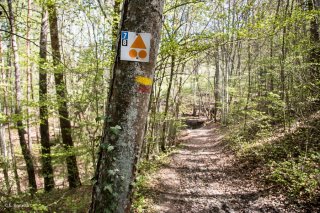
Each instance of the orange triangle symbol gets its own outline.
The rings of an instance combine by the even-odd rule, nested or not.
[[[131,48],[135,48],[146,49],[145,43],[144,42],[141,36],[142,35],[138,35],[138,36],[131,46]]]

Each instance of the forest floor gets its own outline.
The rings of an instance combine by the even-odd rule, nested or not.
[[[223,140],[225,133],[216,123],[203,128],[192,130],[187,130],[188,134],[181,139],[180,148],[169,156],[168,162],[163,164],[147,181],[146,197],[151,206],[146,212],[188,213],[199,212],[207,213],[224,212],[293,212],[313,212],[304,207],[289,201],[281,192],[277,191],[277,187],[271,187],[266,185],[261,176],[263,173],[259,167],[238,162],[234,154]]]

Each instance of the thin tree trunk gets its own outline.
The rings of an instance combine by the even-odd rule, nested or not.
[[[310,72],[312,76],[313,81],[318,82],[320,79],[320,42],[319,23],[320,19],[319,16],[317,21],[317,17],[313,17],[310,22],[310,39],[312,47],[311,48],[309,55],[309,62],[311,63],[310,68]],[[318,10],[320,6],[320,1],[318,0],[308,0],[308,8],[310,11],[313,10]],[[320,86],[317,86],[316,91],[313,92],[319,96],[319,92]]]
[[[244,110],[245,114],[244,123],[244,129],[246,129],[247,125],[248,110],[249,104],[251,99],[252,85],[252,69],[251,62],[252,64],[251,58],[252,54],[251,53],[251,47],[249,42],[248,47],[248,64],[247,62],[248,70],[248,90],[247,94],[246,103]]]
[[[19,175],[17,169],[17,165],[12,138],[11,128],[10,127],[10,122],[8,125],[8,138],[10,153],[12,161],[12,168],[14,173],[14,177],[17,189],[18,194],[22,193],[21,192],[21,187]],[[4,101],[5,115],[8,116],[13,114],[12,103],[11,103],[10,112],[9,114],[9,106],[7,97],[8,91],[8,86],[6,86],[5,89]],[[10,67],[12,66],[10,53],[8,50],[7,57],[7,66]],[[12,77],[11,69],[8,69],[6,74],[6,78],[8,79]],[[12,98],[11,97],[11,102],[14,102],[12,100]]]
[[[183,80],[181,75],[178,81],[177,79],[178,83],[178,88],[177,95],[176,93],[174,104],[175,102],[175,111],[173,112],[174,116],[174,120],[171,121],[170,131],[169,135],[170,141],[170,146],[174,146],[176,144],[177,134],[177,127],[176,123],[178,122],[180,112],[181,100],[182,84]],[[182,67],[182,73],[184,70],[185,64],[183,64]]]
[[[45,191],[51,191],[54,187],[54,179],[53,168],[51,160],[50,140],[49,129],[48,115],[47,94],[47,73],[44,67],[47,60],[47,49],[48,19],[48,15],[47,11],[43,8],[42,17],[40,37],[40,50],[39,73],[39,96],[40,110],[39,108],[40,116],[40,130],[41,140],[40,138],[41,148],[42,172],[44,179],[44,187]]]
[[[281,88],[280,92],[281,100],[285,103],[286,103],[286,99],[285,82],[286,78],[285,71],[286,50],[286,40],[287,30],[287,26],[284,26],[282,30],[282,38],[281,51],[280,70],[280,76]],[[285,131],[286,129],[286,108],[283,108],[283,125]],[[287,16],[289,4],[289,0],[287,0],[286,3],[284,14],[286,16]]]
[[[192,116],[197,116],[198,107],[197,106],[197,97],[198,81],[198,66],[200,65],[196,64],[196,66],[193,71],[194,73],[194,75],[192,81],[193,97],[193,103]]]
[[[59,40],[58,23],[57,13],[56,8],[54,2],[48,2],[49,19],[50,31],[52,52],[54,69],[55,69],[54,76],[57,96],[58,104],[59,119],[61,128],[62,140],[64,147],[67,152],[71,152],[66,158],[68,177],[69,187],[74,188],[81,185],[77,163],[75,154],[72,154],[74,145],[72,138],[71,131],[71,123],[69,119],[69,114],[67,104],[67,90],[63,72],[63,66],[61,63],[61,57]]]
[[[147,114],[150,92],[143,92],[139,91],[139,83],[135,81],[136,77],[141,75],[146,78],[153,79],[158,48],[160,40],[160,34],[162,15],[164,0],[148,0],[134,1],[124,0],[121,28],[133,32],[150,32],[152,35],[150,57],[150,62],[146,63],[119,61],[118,57],[116,58],[108,101],[107,112],[108,117],[105,122],[104,135],[101,143],[92,197],[90,212],[100,212],[129,213],[131,208],[132,188],[136,170],[136,164],[143,137],[144,130]],[[118,45],[117,50],[117,55],[119,57],[120,50]],[[147,21],[144,17],[148,17]]]
[[[27,75],[27,117],[27,127],[28,145],[30,150],[32,150],[32,143],[30,121],[30,100],[32,95],[31,91],[32,83],[32,74],[30,66],[30,27],[31,7],[31,0],[28,0],[27,18],[26,25],[27,30],[26,33],[26,38],[27,62],[26,67],[27,67],[26,71]]]
[[[223,45],[222,48],[223,51],[221,53],[223,57],[223,62],[221,66],[223,66],[222,77],[222,83],[223,81],[222,88],[222,124],[227,125],[228,103],[228,76],[228,62],[226,45]]]
[[[174,73],[175,65],[175,55],[172,55],[171,58],[171,66],[169,82],[167,91],[166,95],[166,99],[164,113],[164,120],[162,128],[161,137],[160,142],[161,140],[161,151],[165,152],[166,150],[166,134],[168,121],[167,120],[167,116],[169,108],[169,100],[171,92],[171,88],[172,86]]]
[[[1,154],[3,158],[3,173],[5,181],[6,189],[7,189],[7,193],[10,194],[11,190],[9,180],[8,169],[8,165],[9,161],[6,141],[5,136],[5,125],[4,121],[0,120],[0,148]],[[5,75],[3,55],[2,40],[1,33],[0,36],[0,63],[1,71],[0,76],[1,74],[1,79],[0,83],[4,83],[6,79]],[[0,103],[0,113],[6,114],[2,112],[4,112],[6,106],[3,106],[1,100]],[[6,91],[4,88],[2,92],[0,90],[0,95],[4,97],[4,99],[6,95]]]
[[[117,36],[119,29],[118,30],[119,26],[120,12],[121,1],[123,0],[114,0],[113,14],[112,31],[112,50],[115,51],[116,45]]]
[[[217,47],[217,49],[214,55],[215,61],[215,71],[214,94],[215,101],[214,106],[214,122],[217,122],[217,113],[221,106],[220,89],[220,73],[219,56],[219,47]]]
[[[11,43],[12,47],[14,64],[15,76],[15,80],[16,102],[15,113],[19,118],[16,124],[17,125],[20,144],[26,165],[27,169],[29,186],[30,188],[30,192],[33,193],[37,191],[37,187],[35,175],[35,171],[33,162],[30,150],[28,149],[26,140],[25,139],[25,131],[22,120],[22,116],[21,103],[22,98],[21,85],[21,81],[18,50],[17,46],[16,37],[15,24],[13,11],[12,4],[12,0],[7,0],[8,4],[9,19],[10,23],[11,31]]]
[[[6,189],[8,194],[10,194],[11,190],[9,181],[8,168],[8,164],[7,147],[5,137],[5,129],[3,124],[1,122],[0,124],[0,152],[3,159],[2,160],[3,172],[5,183]],[[0,105],[0,111],[2,110],[1,103]]]
[[[6,190],[9,195],[11,193],[11,189],[9,179],[8,169],[9,161],[7,147],[5,136],[5,127],[4,122],[0,120],[0,151],[2,158],[3,173],[5,182]],[[2,108],[1,101],[0,103],[0,112],[1,114],[3,110]],[[0,51],[0,56],[1,54],[1,49]],[[1,61],[0,63],[2,63]]]
[[[10,152],[12,160],[12,168],[14,173],[14,177],[17,189],[18,194],[22,193],[21,192],[21,189],[20,178],[18,173],[17,162],[14,151],[14,147],[12,139],[12,134],[9,126],[8,131],[8,135],[10,150]]]
[[[161,73],[161,77],[159,78],[159,82],[157,86],[153,85],[154,99],[153,106],[151,107],[151,111],[152,119],[150,119],[150,122],[152,122],[150,136],[151,134],[151,140],[156,147],[158,147],[159,147],[159,144],[157,139],[158,137],[157,133],[159,132],[156,130],[161,129],[156,127],[158,127],[157,116],[157,109],[159,105],[161,90],[162,85],[164,80],[165,73],[166,73],[162,63],[157,73],[160,75]],[[147,156],[149,156],[150,151],[151,151],[155,150],[154,146],[151,147],[151,143],[148,143]],[[156,151],[158,152],[160,151],[159,148],[157,148]],[[159,89],[156,93],[156,88],[160,88]],[[161,70],[163,70],[162,74],[161,71]]]

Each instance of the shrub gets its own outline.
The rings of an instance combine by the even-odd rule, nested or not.
[[[300,156],[296,159],[286,160],[288,161],[279,162],[273,161],[269,164],[271,169],[271,173],[268,178],[273,182],[281,185],[285,187],[289,193],[290,196],[297,197],[306,197],[310,199],[314,198],[319,191],[320,185],[320,152],[314,152],[312,153],[305,153]]]

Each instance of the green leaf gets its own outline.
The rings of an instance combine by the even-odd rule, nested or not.
[[[99,116],[94,119],[96,120],[94,121],[99,122],[105,119],[105,117],[103,116]]]
[[[117,126],[111,127],[110,128],[111,133],[115,135],[119,135],[121,129],[122,129],[119,125],[115,125]]]
[[[114,150],[114,146],[110,145],[107,147],[107,152],[110,152]]]
[[[104,186],[104,190],[108,190],[112,195],[113,192],[112,185],[110,184],[106,184],[108,185]]]
[[[114,150],[114,146],[113,146],[109,144],[103,143],[105,144],[102,144],[100,145],[102,149],[107,150],[105,151],[110,152]]]

